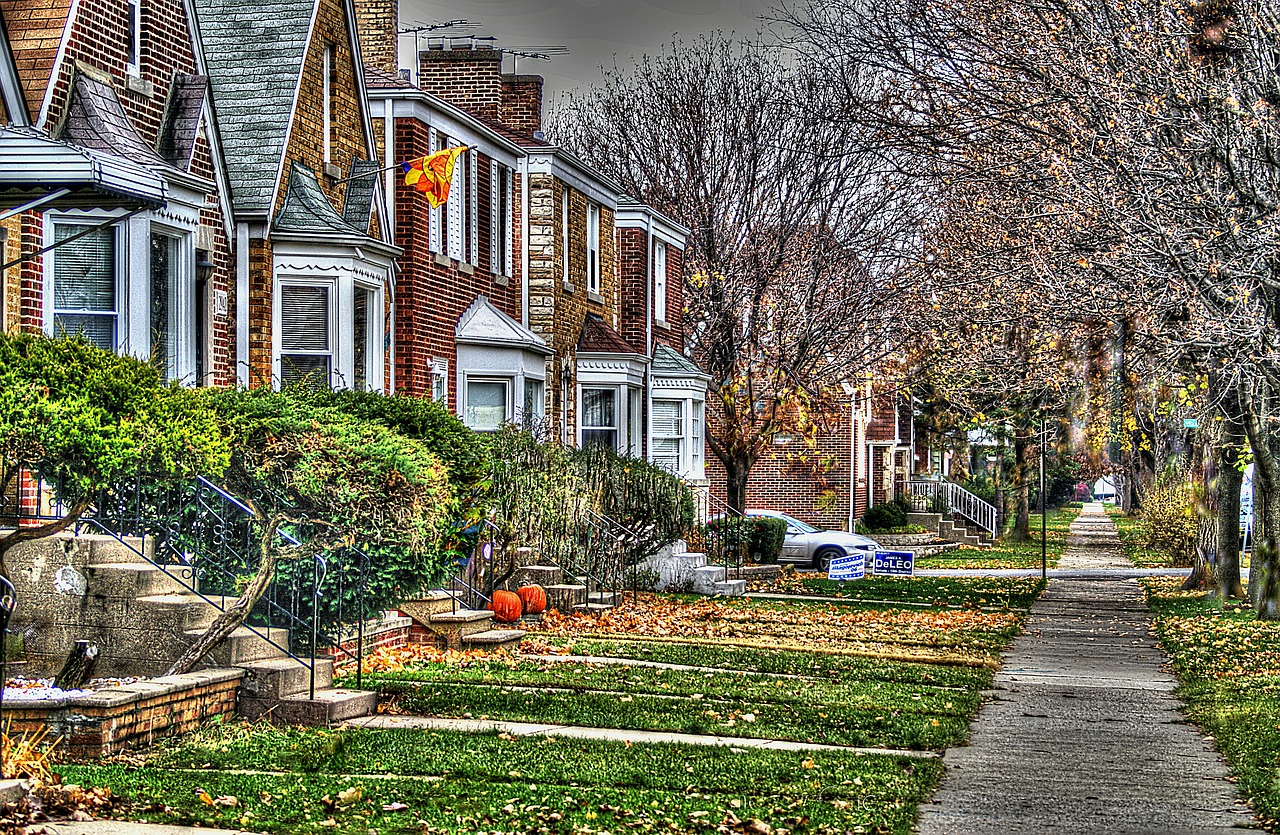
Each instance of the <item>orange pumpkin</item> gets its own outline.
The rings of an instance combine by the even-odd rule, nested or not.
[[[525,614],[541,614],[546,610],[547,602],[545,591],[541,586],[533,584],[520,587],[517,593],[523,604]]]
[[[513,592],[502,590],[498,590],[493,593],[492,601],[488,608],[494,612],[494,620],[500,623],[513,623],[519,619],[523,610],[523,604],[519,595]]]

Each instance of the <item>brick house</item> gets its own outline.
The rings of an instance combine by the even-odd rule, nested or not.
[[[4,194],[5,263],[22,260],[4,273],[2,322],[6,330],[80,333],[97,345],[151,361],[170,379],[199,384],[230,383],[228,291],[230,225],[225,201],[225,176],[216,147],[216,132],[206,100],[206,70],[197,43],[191,8],[180,0],[52,0],[3,0],[4,51],[0,58],[6,127],[0,139],[0,190]]]
[[[604,442],[624,453],[652,457],[688,477],[702,478],[702,425],[707,377],[683,356],[681,273],[687,230],[622,195],[618,187],[567,152],[541,137],[541,77],[503,73],[503,52],[471,42],[432,41],[417,57],[417,86],[395,65],[395,2],[363,0],[358,14],[368,67],[370,106],[382,144],[380,162],[384,167],[463,143],[471,149],[459,159],[448,204],[435,210],[394,171],[388,171],[383,185],[398,244],[403,250],[394,304],[397,388],[445,401],[473,428],[488,432],[506,421],[535,420],[564,443]]]
[[[194,0],[227,176],[234,233],[233,305],[236,382],[241,385],[279,385],[305,380],[317,385],[389,392],[393,361],[389,348],[389,311],[395,256],[380,190],[376,188],[377,154],[366,98],[354,7],[351,0],[283,0],[247,5],[239,0]]]

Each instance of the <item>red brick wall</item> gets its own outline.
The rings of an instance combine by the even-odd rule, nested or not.
[[[842,530],[847,529],[852,489],[857,489],[853,479],[857,462],[851,458],[852,429],[847,402],[839,406],[824,423],[811,444],[798,437],[788,443],[772,445],[751,470],[747,491],[747,507],[777,510],[823,528]],[[714,493],[721,499],[725,499],[725,473],[719,460],[708,450],[706,472]],[[708,421],[712,419],[713,404],[709,402]]]
[[[424,195],[398,179],[396,190],[396,243],[405,249],[399,261],[401,271],[397,279],[396,342],[398,390],[423,396],[431,392],[432,359],[441,358],[449,360],[449,406],[457,408],[455,327],[460,316],[479,294],[484,294],[501,310],[519,322],[521,316],[520,279],[512,276],[505,285],[489,268],[491,247],[489,214],[490,198],[489,157],[479,153],[479,222],[480,266],[471,274],[462,271],[456,261],[441,266],[430,249],[430,208]],[[428,126],[410,118],[396,120],[396,159],[412,159],[428,153]],[[513,193],[513,266],[518,274],[520,262],[521,182],[515,177]]]
[[[667,249],[667,297],[666,318],[667,328],[655,327],[655,340],[683,353],[684,346],[683,295],[684,252],[668,244]]]
[[[420,88],[449,102],[470,113],[495,121],[501,118],[503,92],[502,67],[502,52],[491,49],[422,50],[419,56]]]
[[[897,397],[896,393],[878,392],[873,393],[871,408],[872,419],[868,429],[868,439],[875,441],[893,441],[896,437],[895,429],[897,419],[895,406]]]
[[[617,230],[620,305],[619,332],[628,343],[642,350],[646,347],[646,313],[649,301],[648,294],[649,259],[646,252],[647,231],[639,228],[622,228]]]

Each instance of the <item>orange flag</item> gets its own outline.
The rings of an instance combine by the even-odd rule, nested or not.
[[[453,173],[457,157],[468,150],[468,146],[458,146],[445,149],[424,157],[409,161],[402,164],[405,175],[405,184],[410,185],[425,194],[430,205],[434,208],[441,206],[448,200]]]

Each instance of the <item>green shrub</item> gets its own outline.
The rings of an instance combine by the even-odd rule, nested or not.
[[[772,517],[748,516],[746,517],[724,517],[712,520],[707,526],[718,532],[726,541],[727,547],[732,551],[744,551],[750,561],[759,564],[775,564],[780,557],[788,525],[784,519]]]
[[[442,405],[430,399],[405,395],[387,396],[372,392],[338,391],[323,390],[303,394],[318,405],[327,406],[362,420],[378,422],[423,445],[446,465],[450,482],[456,489],[473,487],[486,476],[487,452],[484,440],[479,434],[465,426],[459,418]]]
[[[906,514],[897,503],[883,503],[869,508],[862,517],[861,523],[869,531],[886,531],[905,526],[907,522]]]

